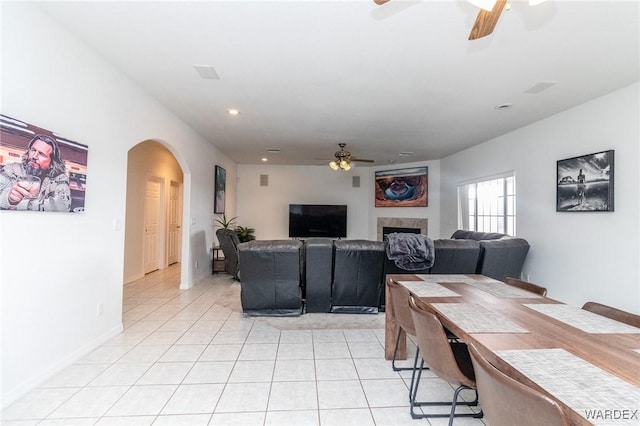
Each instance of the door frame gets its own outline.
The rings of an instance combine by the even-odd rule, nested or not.
[[[150,174],[145,175],[145,198],[146,196],[146,186],[148,182],[155,182],[160,184],[158,223],[158,240],[156,257],[157,255],[157,270],[164,269],[167,267],[166,251],[166,230],[168,225],[166,223],[166,178],[161,177]],[[143,231],[142,250],[142,266],[143,274],[146,275],[145,268],[145,254],[146,252],[144,240],[144,222],[143,224],[142,233]],[[146,217],[146,210],[145,212],[143,217]]]
[[[170,232],[169,213],[170,191],[172,186],[176,185],[178,194],[177,207],[178,211],[177,214],[178,218],[177,221],[179,230],[176,243],[177,245],[176,263],[181,263],[182,247],[183,219],[183,188],[184,184],[182,182],[176,181],[170,179],[169,182],[168,192],[166,206],[166,218],[167,216],[165,232],[166,233],[165,264],[167,268],[169,265],[169,250],[168,246],[170,242],[169,234]]]

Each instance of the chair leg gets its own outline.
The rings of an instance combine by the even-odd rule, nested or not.
[[[415,385],[412,379],[412,385],[413,389],[410,389],[409,393],[410,395],[410,413],[412,418],[415,419],[425,418],[426,415],[417,413],[414,410],[414,408],[419,405],[415,403],[415,399],[418,391],[419,383],[421,378],[422,368],[424,365],[424,360],[422,360],[420,365],[420,369],[418,370],[418,374],[415,380]]]
[[[476,396],[475,401],[469,402],[464,401],[458,402],[458,397],[460,392],[465,389],[472,389],[461,384],[455,391],[452,401],[434,402],[417,402],[416,399],[424,363],[423,359],[414,384],[412,380],[412,389],[410,389],[410,414],[413,419],[430,418],[450,418],[450,426],[454,417],[467,417],[482,418],[483,414],[481,410],[479,413],[465,413],[455,414],[456,406],[462,405],[467,406],[476,406],[478,403],[478,394],[475,388]],[[452,406],[450,414],[428,414],[416,413],[414,410],[415,407],[426,406],[448,406]]]
[[[456,405],[459,394],[461,390],[467,388],[466,386],[460,386],[455,390],[452,402],[451,411],[450,413],[448,426],[452,426],[454,417],[455,417],[455,413]]]
[[[392,361],[392,365],[393,371],[408,371],[414,369],[411,367],[397,367],[395,366],[395,362],[399,344],[400,338],[402,332],[402,328],[398,327],[398,332],[396,338],[396,342],[393,356]]]
[[[414,386],[414,383],[416,383],[416,371],[418,368],[419,348],[416,348],[416,352],[415,354],[413,368],[410,386],[409,393],[409,401],[411,402],[412,391]],[[424,366],[424,362],[423,360],[420,367],[421,372]],[[428,367],[425,368],[428,369]]]
[[[454,417],[464,417],[483,418],[483,412],[481,411],[478,413],[462,413],[456,414],[455,411],[456,405],[472,405],[472,403],[465,404],[457,403],[457,400],[460,392],[465,389],[471,389],[465,385],[461,385],[455,390],[454,394],[451,411],[449,417],[449,426],[452,426]],[[475,405],[477,405],[477,389],[475,389],[476,395]]]

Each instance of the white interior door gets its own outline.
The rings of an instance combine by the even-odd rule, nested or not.
[[[161,186],[160,182],[152,180],[147,180],[146,184],[145,197],[144,230],[144,240],[143,244],[144,260],[144,272],[145,274],[159,269],[159,233],[160,211],[160,194]]]
[[[181,209],[182,205],[182,200],[181,193],[182,185],[178,182],[171,181],[170,183],[168,212],[168,233],[167,242],[168,264],[170,265],[178,262],[180,258],[181,236],[181,231],[182,213]]]

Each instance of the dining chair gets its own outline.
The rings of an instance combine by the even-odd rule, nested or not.
[[[487,361],[471,343],[468,347],[475,373],[475,379],[484,415],[483,422],[490,426],[507,426],[528,423],[534,418],[536,424],[551,426],[567,425],[564,413],[557,402],[543,394],[521,383],[501,372]]]
[[[632,326],[640,328],[640,315],[633,314],[622,310],[605,305],[595,302],[586,302],[581,309],[589,311]]]
[[[392,361],[392,365],[393,371],[404,371],[411,370],[415,373],[416,368],[419,355],[419,348],[416,348],[414,363],[414,367],[396,367],[395,363],[400,339],[402,330],[407,334],[416,337],[415,329],[409,307],[408,302],[411,295],[409,291],[403,286],[391,280],[388,282],[390,303],[393,307],[394,312],[394,316],[398,325],[398,331],[396,339]],[[458,340],[457,336],[445,329],[448,340]],[[413,376],[412,381],[413,384]]]
[[[507,277],[504,281],[505,284],[525,290],[539,295],[544,297],[547,293],[547,289],[538,285],[525,281],[511,277]]]
[[[388,286],[389,298],[395,314],[395,318],[398,326],[398,331],[392,361],[392,367],[393,371],[403,371],[412,370],[409,392],[409,400],[411,401],[412,390],[414,386],[419,355],[419,347],[416,348],[413,365],[412,367],[397,367],[395,364],[400,338],[403,330],[409,335],[416,337],[416,333],[412,317],[408,307],[408,303],[410,296],[410,292],[403,286],[392,281],[389,281]],[[421,368],[429,369],[422,364]]]
[[[456,386],[452,400],[443,402],[422,402],[416,405],[416,398],[422,373],[421,369],[417,369],[417,375],[410,401],[410,412],[413,419],[424,418],[449,418],[449,426],[451,426],[455,417],[469,417],[482,418],[482,411],[475,413],[456,413],[456,407],[460,405],[474,406],[478,404],[478,396],[473,368],[466,344],[460,342],[448,340],[444,328],[432,310],[425,304],[410,296],[409,305],[415,328],[418,347],[422,356],[421,367],[426,362],[432,372],[444,381]],[[430,413],[416,413],[414,409],[419,406],[441,406],[451,405],[450,414]],[[459,393],[466,389],[474,389],[477,397],[472,402],[458,401]]]
[[[408,301],[411,293],[403,286],[391,280],[388,283],[389,298],[394,311],[394,316],[398,325],[398,329],[392,361],[392,365],[393,371],[400,371],[413,370],[414,374],[417,364],[420,349],[416,348],[414,363],[414,367],[397,367],[395,364],[400,338],[403,330],[407,334],[415,337],[416,335],[414,324],[408,306]],[[413,383],[413,374],[412,376],[412,385]]]

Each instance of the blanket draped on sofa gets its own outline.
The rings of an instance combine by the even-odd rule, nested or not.
[[[387,237],[386,251],[388,259],[393,261],[399,268],[409,271],[414,271],[432,267],[434,262],[435,256],[433,241],[428,237],[423,235],[410,233],[389,233]]]

